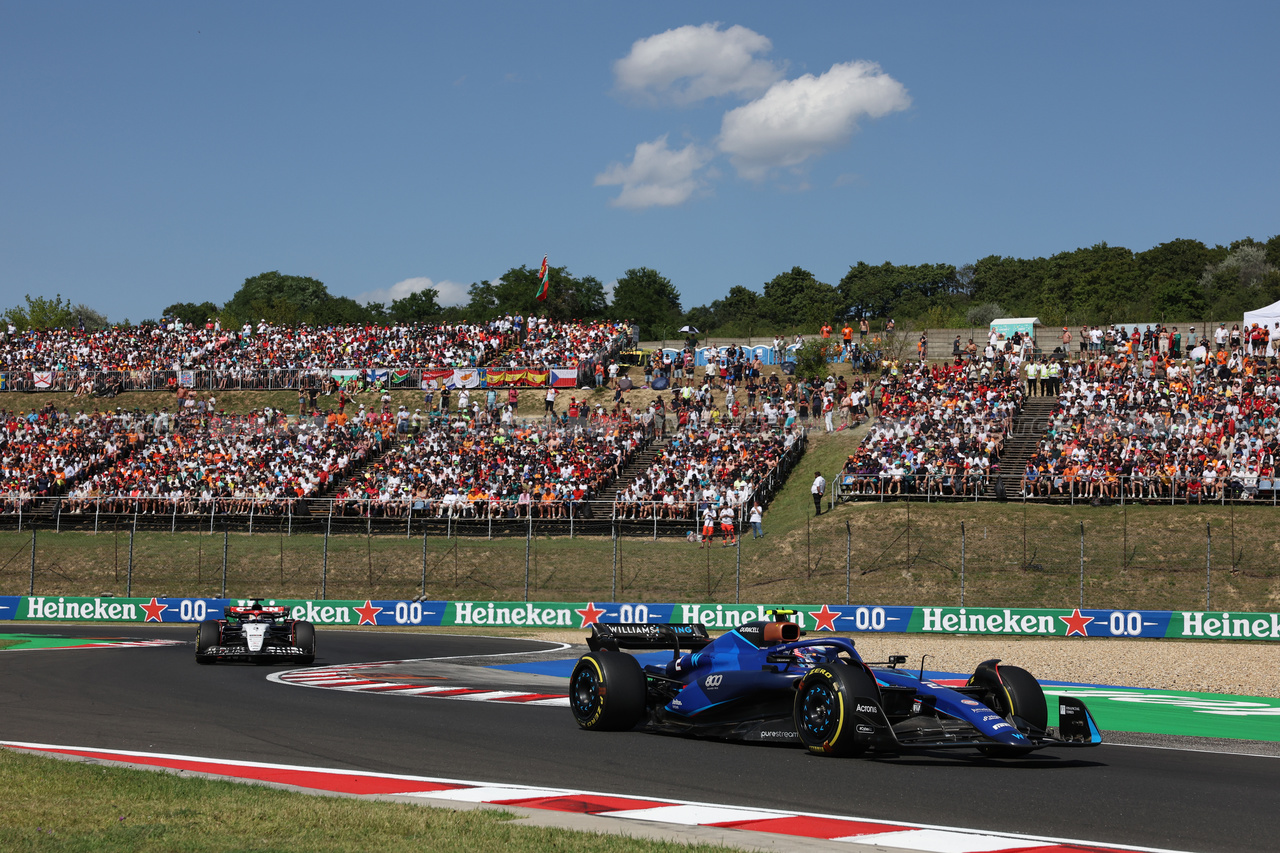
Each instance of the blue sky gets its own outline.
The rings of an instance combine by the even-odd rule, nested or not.
[[[246,278],[268,270],[317,277],[336,295],[384,300],[430,284],[446,303],[465,301],[466,285],[542,259],[609,283],[634,266],[654,267],[673,281],[688,308],[721,297],[735,284],[755,288],[796,264],[835,284],[854,263],[970,262],[990,254],[1034,257],[1104,241],[1138,250],[1183,236],[1213,243],[1280,233],[1279,3],[646,3],[0,2],[0,309],[21,303],[26,292],[88,304],[114,320],[155,318],[171,302],[227,301]]]

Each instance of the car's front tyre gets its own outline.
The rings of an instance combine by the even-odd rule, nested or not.
[[[856,682],[869,679],[863,672],[847,665],[838,663],[818,666],[806,674],[798,687],[794,707],[794,720],[799,737],[809,751],[819,755],[848,756],[860,754],[867,747],[858,737],[854,715],[858,704],[857,697],[867,692],[868,686]]]
[[[646,705],[647,687],[644,673],[636,659],[629,654],[600,650],[583,656],[572,671],[570,682],[570,704],[575,720],[583,729],[623,731],[633,728],[643,718]]]
[[[216,661],[216,655],[209,653],[209,649],[219,646],[221,642],[221,628],[218,620],[204,620],[198,626],[196,644],[196,663],[201,664],[209,664]]]
[[[1038,681],[1025,669],[1010,665],[998,666],[999,660],[991,660],[980,664],[969,681],[970,685],[981,685],[989,691],[989,707],[1010,721],[1021,731],[1034,734],[1043,733],[1047,726],[1047,704],[1043,690]],[[1032,752],[1033,748],[1002,745],[980,746],[980,751],[986,756],[1000,758],[1012,758],[1024,756]]]
[[[293,643],[296,648],[302,650],[303,654],[295,657],[298,662],[304,664],[309,664],[314,662],[316,655],[316,638],[314,625],[306,621],[296,621],[293,626]]]

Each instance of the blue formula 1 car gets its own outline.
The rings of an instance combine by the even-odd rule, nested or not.
[[[974,748],[991,757],[1012,758],[1046,747],[1083,747],[1101,744],[1101,733],[1082,701],[1073,697],[1059,697],[1059,726],[1049,728],[1047,702],[1039,683],[1025,670],[990,659],[978,665],[965,687],[946,687],[898,668],[907,661],[903,654],[877,664],[864,663],[851,639],[829,635],[806,639],[787,611],[774,611],[774,621],[749,622],[712,640],[702,624],[595,624],[587,641],[591,651],[580,658],[571,675],[570,706],[578,725],[587,730],[630,730],[643,723],[646,730],[756,742],[795,743],[821,755],[894,754],[906,749]],[[672,649],[672,660],[645,666],[621,649]]]

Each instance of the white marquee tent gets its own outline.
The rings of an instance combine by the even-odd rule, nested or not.
[[[1249,328],[1255,323],[1261,326],[1272,328],[1280,321],[1280,300],[1270,305],[1244,313],[1243,328]]]

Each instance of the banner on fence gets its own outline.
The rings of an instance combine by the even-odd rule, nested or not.
[[[570,368],[553,368],[551,371],[551,384],[555,387],[576,387],[578,375],[578,371],[576,367]]]
[[[501,386],[538,387],[546,384],[548,372],[525,369],[505,369],[492,367],[487,369],[487,385],[491,387]]]
[[[282,599],[270,602],[289,606],[293,617],[324,625],[404,625],[498,627],[545,627],[583,629],[596,622],[702,623],[712,630],[732,629],[747,622],[769,619],[769,610],[780,608],[795,611],[790,618],[806,630],[851,633],[1001,634],[1013,636],[1280,640],[1280,614],[1195,611],[1160,611],[1097,609],[975,608],[822,604],[808,605],[606,602],[407,601],[403,600],[328,601]],[[239,599],[71,597],[65,596],[0,596],[0,620],[37,621],[192,622],[221,617],[225,607]]]
[[[437,390],[448,385],[452,377],[453,373],[452,369],[433,369],[420,371],[420,389],[425,390]]]
[[[0,391],[11,390],[10,379],[10,374],[6,372],[4,373],[0,373]]]
[[[475,368],[468,368],[466,369],[454,369],[450,383],[450,387],[455,388],[476,388],[481,387],[482,371]]]
[[[390,371],[390,384],[394,387],[400,388],[411,386],[416,380],[415,372],[407,369],[395,369]]]
[[[32,373],[33,384],[36,389],[47,389],[51,387],[53,383],[53,371],[36,371]]]

